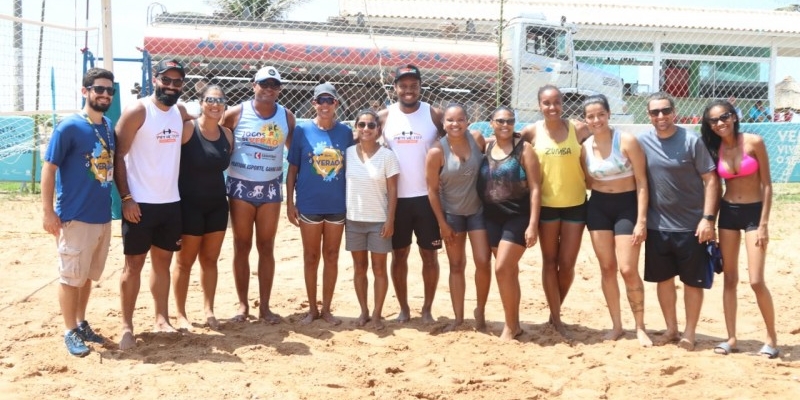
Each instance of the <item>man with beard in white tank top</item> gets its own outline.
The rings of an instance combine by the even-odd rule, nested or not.
[[[386,122],[382,125],[384,141],[395,153],[399,162],[398,197],[396,212],[391,269],[392,282],[401,308],[397,322],[407,322],[410,318],[407,289],[408,259],[413,232],[416,236],[422,262],[422,272],[424,287],[424,303],[421,311],[423,323],[435,323],[431,310],[439,275],[437,251],[442,245],[438,223],[429,202],[425,174],[425,162],[427,151],[442,135],[442,111],[421,100],[421,75],[418,67],[410,64],[400,67],[395,71],[394,86],[398,101],[387,109],[380,112],[379,119]]]
[[[153,332],[177,332],[169,323],[168,312],[168,302],[170,283],[170,268],[173,252],[179,250],[182,231],[180,201],[178,184],[181,144],[190,137],[191,129],[185,129],[184,121],[190,119],[182,105],[176,105],[186,78],[184,68],[177,60],[166,59],[159,62],[155,67],[153,82],[156,93],[138,101],[125,109],[116,126],[117,146],[114,177],[122,200],[122,234],[125,263],[120,279],[123,326],[119,347],[122,351],[136,346],[133,328],[133,313],[140,288],[141,274],[148,252],[150,253],[152,268],[150,287],[154,298],[156,315]]]

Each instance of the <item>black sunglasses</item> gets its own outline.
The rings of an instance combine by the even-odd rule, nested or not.
[[[333,105],[336,99],[333,97],[323,96],[325,97],[320,96],[322,97],[319,97],[315,100],[317,104],[321,104],[326,105],[324,104]]]
[[[223,104],[223,106],[226,102],[226,99],[223,97],[206,97],[202,100],[206,103],[211,104]]]
[[[108,93],[108,95],[113,96],[117,90],[113,87],[102,86],[96,85],[92,85],[94,86],[87,86],[86,88],[87,90],[92,91],[96,94],[101,95],[105,93]]]
[[[508,119],[495,118],[493,121],[500,125],[514,125],[516,120],[514,118]]]
[[[161,75],[163,76],[158,77],[158,78],[163,85],[167,86],[178,87],[182,87],[185,81],[183,78],[171,78]]]
[[[708,118],[708,121],[710,125],[715,125],[720,121],[724,122],[728,122],[733,115],[732,113],[728,112],[725,113],[720,115],[719,117],[715,118]]]
[[[362,128],[374,129],[377,127],[377,123],[373,122],[365,122],[361,121],[356,124],[357,128],[364,129]]]
[[[265,89],[279,89],[281,86],[281,84],[273,81],[267,80],[257,81],[256,83],[260,88]]]
[[[658,109],[648,110],[648,114],[653,117],[657,117],[661,114],[665,115],[663,116],[668,116],[672,114],[674,110],[673,109],[672,107],[665,107],[667,108]]]

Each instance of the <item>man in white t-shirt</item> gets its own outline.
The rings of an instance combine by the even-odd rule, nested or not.
[[[425,158],[428,150],[441,136],[443,131],[442,124],[443,114],[441,110],[421,101],[421,74],[418,67],[408,64],[395,69],[394,86],[398,101],[379,113],[380,119],[383,123],[383,137],[386,144],[397,156],[400,168],[398,184],[398,198],[393,239],[393,254],[391,268],[392,281],[401,309],[397,321],[406,323],[410,318],[407,290],[408,258],[413,233],[416,236],[422,262],[422,272],[424,287],[424,303],[421,311],[423,323],[435,323],[431,310],[439,275],[439,265],[436,252],[442,245],[438,224],[428,199],[425,175]]]

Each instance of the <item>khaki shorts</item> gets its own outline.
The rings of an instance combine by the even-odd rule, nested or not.
[[[110,245],[111,223],[99,224],[91,224],[78,221],[63,222],[57,241],[60,263],[59,268],[60,282],[73,287],[82,287],[88,279],[95,281],[99,280],[104,269]]]

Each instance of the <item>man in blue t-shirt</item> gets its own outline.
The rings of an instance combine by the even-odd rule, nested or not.
[[[85,73],[81,90],[86,102],[82,112],[68,117],[55,128],[44,157],[41,182],[43,213],[43,226],[46,231],[56,236],[60,260],[59,271],[60,278],[59,301],[66,329],[64,340],[70,354],[81,357],[91,352],[85,342],[104,343],[104,339],[93,331],[86,319],[86,310],[93,280],[98,281],[103,272],[110,244],[111,204],[111,187],[113,179],[113,162],[115,147],[114,135],[108,119],[103,114],[110,107],[115,90],[113,86],[114,76],[109,70],[94,68]]]

